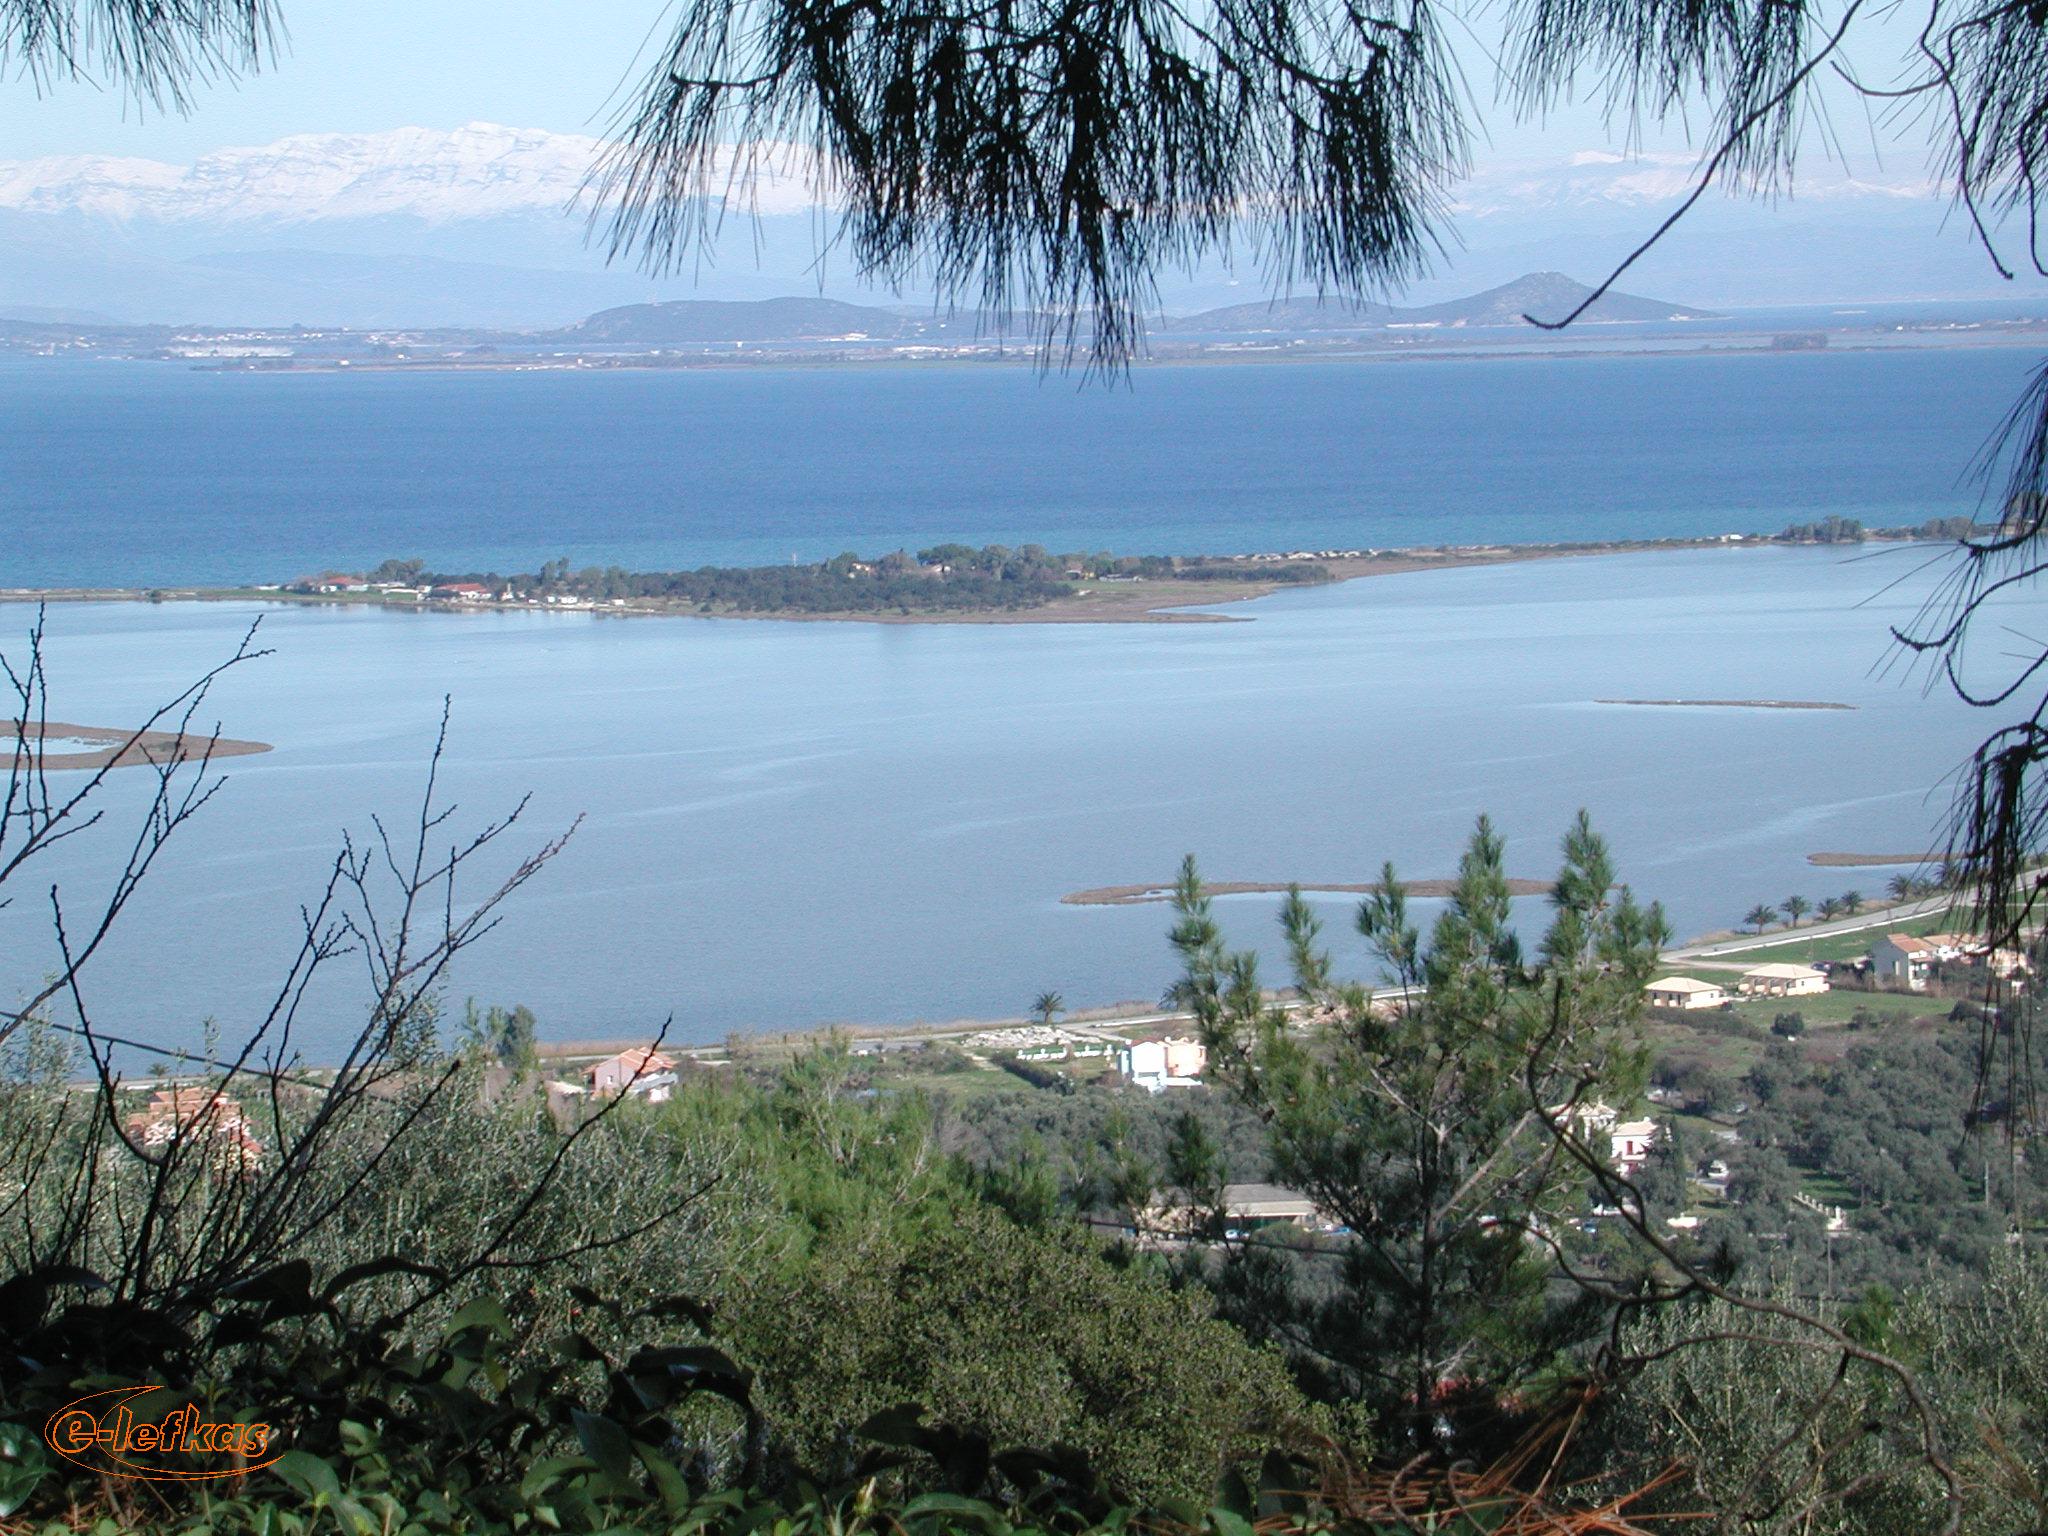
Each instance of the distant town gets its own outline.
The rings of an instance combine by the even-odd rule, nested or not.
[[[363,328],[313,325],[157,324],[0,318],[0,355],[103,357],[173,362],[204,369],[263,372],[617,370],[768,364],[974,362],[1036,365],[1069,357],[1063,333],[1048,317],[857,305],[812,296],[752,301],[681,300],[625,306],[596,313],[571,326],[529,330],[422,326]],[[1603,295],[1563,334],[1530,323],[1563,318],[1591,297],[1592,289],[1560,273],[1537,273],[1463,299],[1417,307],[1296,299],[1150,317],[1144,357],[1155,362],[1703,351],[1784,353],[2039,342],[2048,314],[1990,319],[1928,308],[1878,314],[1868,309],[1720,313],[1614,291]],[[1084,324],[1071,355],[1084,358],[1089,340]]]

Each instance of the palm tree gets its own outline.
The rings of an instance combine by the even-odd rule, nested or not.
[[[1062,995],[1056,991],[1046,991],[1037,995],[1031,1005],[1031,1012],[1036,1015],[1044,1026],[1050,1027],[1057,1016],[1065,1011],[1065,1003]]]
[[[1920,883],[1912,874],[1899,874],[1891,877],[1887,883],[1887,892],[1896,902],[1904,902],[1912,899],[1920,893]]]
[[[1744,922],[1754,926],[1760,936],[1777,917],[1777,909],[1769,905],[1760,903],[1752,908],[1745,916]]]
[[[1865,904],[1865,899],[1860,891],[1853,889],[1844,893],[1840,899],[1841,904],[1848,916],[1854,916],[1858,914]]]
[[[1786,914],[1788,927],[1796,927],[1801,917],[1811,909],[1811,903],[1805,898],[1796,894],[1785,899],[1780,905],[1780,909]]]
[[[1831,921],[1843,914],[1844,906],[1841,897],[1824,897],[1818,904],[1817,913],[1819,921]]]

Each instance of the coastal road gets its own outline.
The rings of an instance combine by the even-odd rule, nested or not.
[[[1853,917],[1815,924],[1795,930],[1779,930],[1762,934],[1668,949],[1662,955],[1667,963],[1735,956],[1789,942],[1837,936],[1893,927],[1903,921],[1948,910],[1955,898],[1945,893],[1932,897],[1870,911]]]

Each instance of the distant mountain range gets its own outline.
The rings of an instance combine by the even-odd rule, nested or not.
[[[0,162],[0,310],[106,314],[124,323],[182,322],[228,316],[263,325],[555,327],[600,310],[671,299],[760,300],[796,292],[883,307],[821,236],[833,213],[817,205],[795,150],[767,155],[770,173],[730,188],[717,167],[708,181],[727,216],[722,236],[686,274],[658,279],[608,262],[590,240],[589,176],[603,145],[587,137],[474,122],[458,129],[295,135],[264,146],[221,149],[183,165],[130,157],[72,155]],[[1820,165],[1798,182],[1798,196],[1769,204],[1710,197],[1631,274],[1634,284],[1716,306],[1986,296],[2002,287],[1965,232],[1943,222],[1947,203],[1923,177],[1860,178]],[[1488,165],[1453,197],[1452,255],[1403,299],[1425,311],[1466,291],[1545,269],[1602,270],[1639,240],[1688,188],[1696,168],[1688,158],[1585,152],[1552,163]],[[1215,263],[1167,279],[1161,307],[1183,315],[1206,310],[1211,331],[1237,326],[1218,311],[1246,310],[1246,329],[1330,328],[1311,304],[1268,305],[1262,278]],[[928,293],[889,294],[915,310]],[[1457,324],[1422,314],[1395,323]],[[1368,308],[1334,324],[1371,323]]]

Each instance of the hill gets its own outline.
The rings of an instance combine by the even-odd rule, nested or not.
[[[940,318],[925,319],[874,306],[864,306],[818,297],[793,297],[748,301],[684,300],[629,305],[605,310],[547,336],[566,343],[641,344],[646,345],[823,340],[909,338],[942,331],[947,322]]]
[[[1404,307],[1375,303],[1354,306],[1305,300],[1237,305],[1167,319],[1159,328],[1166,333],[1309,333],[1411,326],[1473,327],[1524,326],[1526,313],[1547,319],[1563,317],[1592,290],[1562,273],[1533,273],[1474,295],[1428,306]],[[1608,292],[1592,308],[1580,323],[1647,323],[1712,318],[1708,311],[1624,293]]]

